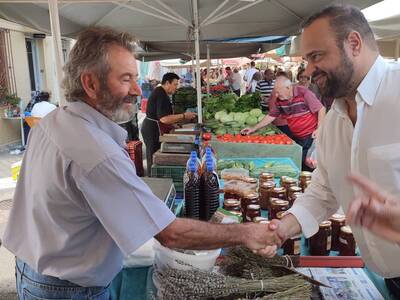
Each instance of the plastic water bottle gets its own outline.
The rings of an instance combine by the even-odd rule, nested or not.
[[[186,217],[196,219],[200,219],[200,175],[199,177],[196,161],[192,160],[189,165],[184,175],[183,183],[184,185],[184,191],[185,207]]]
[[[198,171],[200,171],[201,166],[201,162],[197,155],[196,151],[191,151],[191,153],[186,165],[186,168],[188,171],[190,163],[193,161],[195,162],[196,166]]]
[[[200,218],[203,220],[208,221],[213,215],[219,206],[219,185],[218,176],[214,169],[212,160],[206,160],[206,168],[201,177],[200,210]]]

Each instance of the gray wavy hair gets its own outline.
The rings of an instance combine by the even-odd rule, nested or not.
[[[64,68],[64,77],[62,85],[65,91],[65,97],[67,101],[72,102],[77,101],[86,95],[81,82],[81,74],[84,72],[91,72],[95,73],[103,84],[106,83],[107,76],[111,68],[108,63],[108,50],[111,45],[115,45],[120,46],[133,53],[135,49],[135,39],[129,34],[116,31],[110,28],[102,27],[90,27],[79,34],[76,42],[69,55],[69,59]]]

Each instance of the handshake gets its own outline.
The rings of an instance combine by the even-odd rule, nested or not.
[[[287,232],[282,221],[275,219],[266,224],[259,224],[249,223],[243,224],[247,232],[244,237],[244,245],[255,253],[263,256],[272,257],[276,255],[276,252],[289,237]]]

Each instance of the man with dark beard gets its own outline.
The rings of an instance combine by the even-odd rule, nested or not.
[[[133,252],[153,237],[166,247],[185,249],[215,249],[228,246],[243,245],[260,254],[272,254],[280,242],[275,233],[265,224],[231,224],[221,225],[176,217],[136,174],[135,167],[124,148],[127,134],[117,123],[131,119],[132,97],[140,93],[137,81],[137,70],[133,38],[125,33],[119,33],[107,28],[89,28],[79,35],[65,67],[64,86],[68,103],[47,115],[31,132],[3,241],[4,246],[16,256],[16,280],[19,299],[82,299],[103,300],[110,299],[109,285],[114,276],[121,270],[123,256]],[[274,245],[271,250],[264,249],[269,245]]]
[[[316,81],[322,80],[326,82],[322,91],[323,95],[336,98],[317,136],[318,167],[313,174],[311,183],[303,196],[298,198],[288,214],[280,221],[275,220],[271,223],[278,226],[278,232],[283,240],[302,232],[308,238],[318,231],[319,223],[329,218],[341,206],[346,212],[353,199],[360,196],[360,189],[354,188],[347,179],[348,174],[356,173],[376,182],[384,189],[395,195],[400,195],[399,167],[400,159],[400,131],[396,129],[400,127],[400,104],[399,100],[400,64],[387,64],[380,55],[372,32],[365,17],[358,9],[348,6],[331,6],[314,15],[304,24],[301,41],[302,54],[307,61],[306,74],[313,77]],[[363,228],[353,228],[353,234],[366,264],[369,268],[385,278],[396,278],[400,276],[400,252],[397,244],[386,241]],[[398,287],[400,280],[396,279]],[[400,298],[398,293],[395,298]]]

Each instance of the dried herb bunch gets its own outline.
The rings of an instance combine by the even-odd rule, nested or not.
[[[281,299],[291,299],[286,297],[295,297],[295,299],[309,299],[310,295],[310,289],[307,282],[300,276],[296,274],[287,275],[279,278],[270,278],[262,280],[255,280],[226,276],[222,274],[197,270],[192,270],[186,271],[169,268],[162,270],[155,270],[155,277],[159,285],[158,294],[159,299],[168,300],[191,299],[195,300],[201,299],[226,297],[232,295],[243,295],[260,292],[267,293],[281,293],[277,296]],[[264,298],[267,299],[279,299],[275,298]]]

